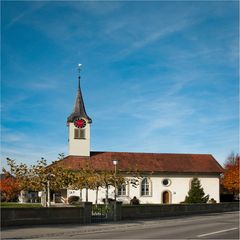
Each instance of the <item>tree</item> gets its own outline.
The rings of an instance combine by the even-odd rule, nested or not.
[[[27,165],[22,163],[18,164],[13,159],[7,158],[7,163],[10,168],[9,172],[3,168],[3,172],[6,174],[10,174],[15,177],[17,184],[18,182],[19,191],[24,190],[42,191],[46,193],[47,183],[48,181],[50,186],[50,190],[57,191],[61,189],[68,188],[68,186],[72,184],[73,180],[73,173],[67,169],[63,169],[59,166],[54,163],[48,166],[46,159],[42,158],[38,160],[36,165],[27,166]],[[62,156],[60,153],[60,157]]]
[[[226,190],[234,195],[238,195],[239,193],[240,188],[239,181],[239,163],[240,159],[238,154],[231,153],[228,157],[224,165],[225,171],[221,182],[223,186]]]
[[[191,183],[191,187],[188,193],[188,196],[186,196],[185,201],[185,203],[206,203],[208,201],[209,197],[209,195],[205,195],[203,188],[201,187],[200,180],[197,178],[193,178],[192,182]]]
[[[239,155],[237,152],[236,155],[233,151],[232,153],[230,153],[226,160],[224,164],[224,168],[227,168],[228,166],[232,166],[236,165],[239,161]]]
[[[42,199],[46,198],[47,185],[51,191],[57,191],[63,189],[86,189],[86,201],[88,201],[88,189],[96,190],[96,205],[97,203],[98,195],[98,191],[100,187],[106,188],[106,194],[105,203],[108,204],[108,196],[109,186],[113,186],[120,187],[122,184],[129,183],[134,186],[137,186],[138,182],[139,174],[137,171],[126,172],[125,175],[120,171],[115,176],[115,172],[110,170],[106,171],[96,171],[92,165],[89,162],[79,170],[75,171],[67,169],[56,161],[49,165],[47,165],[46,159],[42,158],[37,161],[36,165],[27,166],[27,165],[22,163],[18,164],[13,159],[7,158],[7,163],[10,168],[10,174],[14,176],[17,182],[19,187],[19,191],[24,190],[28,190],[41,191],[44,193]],[[64,159],[64,154],[59,154],[58,160]],[[3,172],[7,173],[7,171],[3,168]]]
[[[18,165],[15,160],[8,158],[7,159],[7,164],[10,168],[10,171],[7,171],[7,170],[3,168],[2,170],[4,174],[7,174],[13,176],[18,184],[20,190],[25,189],[29,189],[30,185],[29,179],[30,171],[27,165],[22,163],[21,163]]]
[[[7,201],[7,202],[11,201],[15,201],[18,197],[20,190],[19,185],[15,179],[11,176],[9,175],[2,179],[1,179],[0,183],[1,201]]]
[[[97,207],[98,201],[98,195],[99,189],[102,185],[103,184],[102,179],[102,175],[99,173],[95,172],[93,176],[91,178],[92,185],[91,183],[92,189],[94,189],[96,191],[95,204]]]

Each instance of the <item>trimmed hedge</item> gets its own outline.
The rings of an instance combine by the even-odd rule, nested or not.
[[[44,207],[39,203],[25,203],[9,202],[2,202],[0,205],[1,208],[39,208]]]

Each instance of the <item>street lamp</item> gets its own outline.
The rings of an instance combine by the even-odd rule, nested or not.
[[[115,189],[114,194],[115,192],[114,197],[114,221],[118,220],[117,219],[116,208],[116,204],[117,188],[116,180],[117,172],[117,165],[119,161],[115,159],[113,160],[112,161],[112,162],[114,166],[114,185]]]
[[[47,175],[47,207],[50,207],[51,206],[50,199],[50,182],[51,178],[55,177],[55,175],[50,173],[48,174]]]

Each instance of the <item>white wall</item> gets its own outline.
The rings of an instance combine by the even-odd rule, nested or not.
[[[69,155],[80,156],[90,156],[90,125],[91,124],[87,123],[85,129],[86,139],[74,139],[74,129],[76,128],[74,125],[74,123],[69,123],[68,128],[69,126],[69,140],[68,138],[69,144]],[[85,121],[87,122],[87,120]]]
[[[169,191],[171,194],[171,203],[179,203],[185,200],[185,196],[187,195],[190,188],[190,183],[194,176],[164,175],[158,176],[152,176],[149,178],[151,182],[150,196],[140,196],[140,184],[135,189],[132,185],[128,185],[127,190],[127,196],[119,196],[116,198],[120,201],[123,201],[123,203],[129,203],[131,199],[135,196],[140,200],[140,203],[153,203],[157,204],[162,203],[162,193],[165,191]],[[216,176],[208,176],[201,175],[197,176],[200,181],[206,195],[209,194],[209,199],[214,198],[218,202],[220,201],[219,196],[219,178]],[[96,191],[88,190],[88,201],[95,203],[96,195]],[[98,203],[102,203],[102,199],[105,198],[106,189],[100,188],[98,195]],[[166,178],[171,179],[171,184],[166,187],[162,184],[162,180]],[[68,190],[68,196],[73,195],[80,196],[80,191]],[[109,187],[109,198],[114,199],[114,187]],[[86,191],[84,188],[82,191],[82,200],[85,201],[86,199]]]

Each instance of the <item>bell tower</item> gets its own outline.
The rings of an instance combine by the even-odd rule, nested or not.
[[[78,86],[76,98],[75,103],[72,114],[67,118],[68,132],[69,155],[90,157],[90,125],[92,122],[91,118],[87,115],[85,108],[83,99],[80,86],[80,76],[81,64],[78,64]]]

